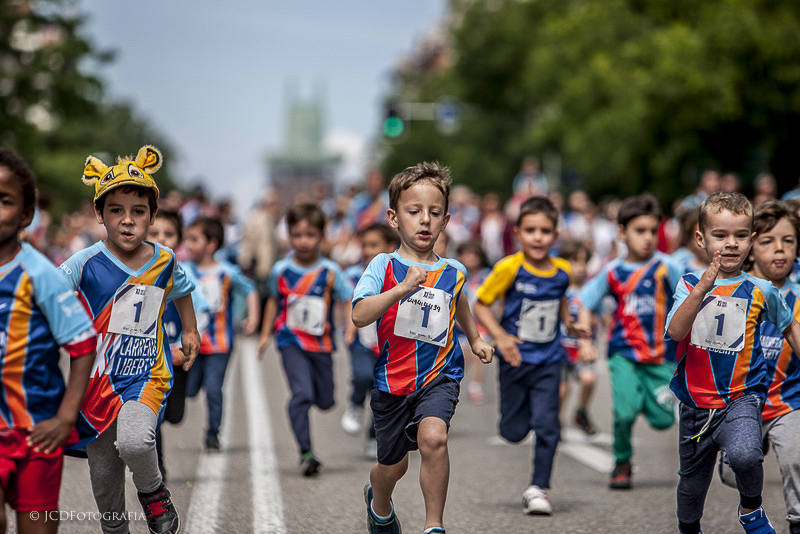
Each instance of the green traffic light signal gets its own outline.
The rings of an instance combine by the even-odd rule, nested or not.
[[[392,138],[396,138],[402,135],[405,127],[404,122],[400,117],[396,116],[390,116],[385,119],[383,125],[383,131],[386,137]]]

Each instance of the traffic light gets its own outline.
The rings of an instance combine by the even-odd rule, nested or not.
[[[385,138],[392,140],[396,140],[408,132],[408,121],[402,116],[400,103],[394,102],[388,102],[385,107],[385,112],[382,126],[382,130]]]

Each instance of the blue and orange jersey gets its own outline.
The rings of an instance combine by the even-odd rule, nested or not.
[[[23,243],[21,249],[11,261],[0,267],[0,364],[2,393],[0,397],[0,430],[15,428],[28,428],[56,415],[65,391],[64,381],[59,366],[59,347],[81,338],[89,340],[84,351],[73,356],[87,354],[94,350],[92,323],[74,293],[52,263],[29,244]]]
[[[195,287],[191,294],[193,307],[195,313],[198,331],[202,337],[208,325],[209,319],[209,304],[205,296],[199,283],[190,269],[183,263],[179,262],[186,276]],[[174,356],[181,345],[182,325],[176,305],[172,302],[168,302],[162,316],[162,321],[168,340],[169,345]],[[167,360],[172,362],[175,358]]]
[[[333,300],[348,301],[352,295],[352,288],[338,264],[326,258],[320,257],[316,263],[307,267],[300,266],[294,262],[292,255],[275,262],[268,279],[268,285],[271,297],[277,299],[278,311],[274,327],[277,348],[293,345],[310,352],[332,353],[335,349],[333,315]]]
[[[566,358],[569,364],[575,364],[578,360],[578,339],[573,337],[568,334],[566,327],[562,323],[561,334],[561,344],[565,351]],[[566,294],[568,307],[570,316],[574,322],[577,321],[580,309],[580,305],[579,290],[573,287],[569,287]],[[593,338],[596,330],[596,325],[592,324]]]
[[[357,329],[357,333],[353,342],[350,348],[356,347],[365,349],[374,353],[376,357],[380,354],[380,349],[377,336],[377,325],[374,323],[365,327]],[[348,267],[344,272],[345,277],[352,286],[356,286],[364,271],[363,263]]]
[[[563,362],[566,356],[560,342],[560,312],[562,301],[570,284],[571,271],[568,261],[555,257],[551,258],[552,268],[545,271],[536,269],[527,262],[521,251],[500,260],[495,264],[490,273],[477,291],[477,298],[482,304],[489,305],[502,298],[502,313],[499,323],[506,332],[519,338],[523,343],[518,345],[523,362],[535,364]]]
[[[396,395],[407,395],[428,385],[441,374],[459,382],[464,376],[464,361],[462,351],[454,336],[455,315],[456,307],[466,281],[466,269],[456,260],[440,258],[432,265],[422,264],[405,259],[396,252],[389,254],[380,254],[371,261],[355,288],[353,299],[354,306],[361,300],[390,290],[403,281],[410,266],[417,265],[427,269],[427,279],[418,289],[405,296],[382,315],[377,322],[378,338],[381,351],[375,369],[375,388]]]
[[[674,291],[684,271],[667,256],[657,252],[648,262],[632,263],[617,259],[608,264],[582,288],[579,294],[582,305],[596,313],[601,311],[603,298],[608,294],[614,298],[616,305],[608,335],[608,356],[619,354],[637,363],[658,364],[675,360],[675,344],[663,337],[668,311],[672,308]]]
[[[722,408],[743,395],[754,393],[765,399],[769,385],[761,341],[762,322],[767,320],[776,327],[778,332],[784,332],[794,320],[791,311],[778,291],[770,282],[745,274],[728,279],[716,280],[713,289],[705,295],[698,313],[689,332],[677,345],[678,363],[670,387],[680,401],[691,406],[704,409]],[[698,275],[686,274],[676,288],[675,301],[667,320],[667,329],[674,314],[699,281]]]
[[[255,292],[255,284],[243,274],[239,268],[224,261],[219,261],[213,268],[201,269],[191,262],[186,263],[187,268],[198,281],[208,304],[209,319],[207,327],[202,335],[201,340],[200,354],[223,354],[230,353],[233,349],[235,330],[232,301],[235,293],[245,298],[252,292]]]
[[[768,393],[762,414],[763,421],[769,420],[800,408],[800,361],[784,338],[782,333],[773,324],[766,322],[761,325],[760,339],[767,370]],[[800,320],[800,285],[787,279],[780,292],[796,320]]]
[[[153,257],[139,269],[131,269],[112,253],[103,242],[99,242],[71,256],[60,267],[70,286],[75,289],[97,332],[97,355],[87,391],[76,426],[81,438],[75,449],[81,449],[106,429],[115,419],[122,404],[130,400],[136,400],[148,405],[155,413],[160,414],[172,384],[169,346],[162,320],[162,314],[167,303],[190,294],[194,287],[178,264],[173,251],[156,243],[150,243],[154,248]]]

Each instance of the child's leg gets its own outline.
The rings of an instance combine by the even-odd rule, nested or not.
[[[356,406],[363,406],[368,394],[372,387],[374,379],[374,371],[376,360],[373,352],[360,346],[355,345],[350,348],[352,377],[352,392],[350,398],[351,405]]]
[[[417,440],[421,456],[420,475],[420,485],[424,497],[426,514],[425,529],[443,525],[443,515],[449,482],[450,466],[447,442],[447,424],[441,419],[434,417],[426,417],[419,422],[417,432]]]
[[[46,512],[40,512],[36,520],[32,519],[30,512],[17,512],[16,516],[18,525],[17,534],[57,534],[59,523],[58,510],[51,513]],[[0,532],[5,533],[4,527]]]
[[[185,413],[185,406],[187,386],[187,378],[188,372],[178,365],[173,368],[173,385],[167,400],[164,413],[164,420],[172,424],[177,424],[181,422]]]
[[[288,413],[291,427],[299,447],[301,454],[311,451],[311,442],[309,416],[308,412],[313,404],[315,399],[311,365],[304,350],[293,345],[289,345],[280,349],[284,370],[291,393],[291,397],[288,406]]]
[[[643,365],[637,365],[637,372],[642,389],[643,397],[642,411],[651,426],[658,430],[663,430],[671,427],[675,420],[675,404],[677,400],[669,388],[675,369],[675,365],[670,363]]]
[[[531,379],[528,400],[530,404],[532,416],[530,425],[535,434],[536,439],[534,447],[533,468],[531,484],[543,489],[549,489],[554,458],[561,433],[560,421],[558,417],[559,409],[559,388],[562,364],[558,363],[537,365]]]
[[[587,411],[593,394],[596,381],[596,373],[592,367],[586,367],[578,370],[578,379],[581,385],[579,397],[579,408],[585,412]]]
[[[230,353],[216,353],[204,355],[205,363],[203,386],[206,392],[206,397],[208,412],[208,425],[206,431],[206,438],[216,439],[218,435],[221,425],[223,409],[223,384],[228,364],[230,357]]]
[[[193,364],[187,373],[186,382],[186,397],[191,398],[195,397],[199,392],[202,386],[204,379],[204,371],[206,358],[206,354],[198,354]]]
[[[335,401],[334,394],[334,383],[332,358],[329,353],[322,353],[308,352],[307,356],[311,367],[314,393],[313,398],[313,403],[321,410],[327,410],[334,406]]]
[[[106,534],[124,534],[128,532],[128,523],[125,513],[126,509],[124,489],[125,485],[125,464],[121,458],[114,444],[117,436],[117,420],[95,440],[86,446],[92,491],[101,517],[100,521],[102,532]]]
[[[679,421],[679,453],[680,463],[679,474],[680,478],[677,488],[677,515],[679,522],[680,532],[684,534],[695,534],[700,531],[699,521],[703,514],[704,502],[712,478],[717,455],[718,447],[714,440],[710,431],[702,435],[699,441],[692,439],[702,428],[708,420],[709,410],[696,409],[686,405],[681,405]]]
[[[612,390],[613,408],[613,426],[614,430],[613,451],[617,463],[629,462],[633,454],[631,439],[633,424],[642,408],[643,398],[640,384],[635,368],[636,364],[620,354],[610,356],[608,360]]]
[[[157,414],[146,404],[136,401],[129,401],[124,403],[117,418],[117,439],[116,446],[120,457],[131,471],[133,481],[139,493],[151,493],[157,490],[162,484],[162,480],[158,465],[155,447],[155,433],[157,422]]]
[[[800,527],[800,443],[797,438],[800,434],[800,410],[795,410],[768,422],[768,435],[780,467],[783,481],[784,496],[787,512],[786,518],[788,522]]]
[[[519,367],[515,367],[501,359],[499,363],[498,375],[499,379],[499,397],[500,411],[499,432],[503,438],[513,443],[519,442],[526,438],[531,429],[531,405],[528,393],[530,377],[533,368],[531,364],[522,363]]]
[[[372,510],[377,516],[387,517],[391,516],[392,512],[391,496],[396,484],[405,474],[408,468],[408,454],[406,454],[401,461],[396,464],[390,465],[385,465],[377,463],[373,466],[370,472],[370,482],[373,492]]]

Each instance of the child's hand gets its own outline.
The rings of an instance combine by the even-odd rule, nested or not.
[[[181,336],[181,342],[182,346],[180,350],[183,354],[183,369],[187,372],[192,365],[199,352],[200,346],[200,337],[197,329],[188,330],[184,329]]]
[[[493,358],[494,352],[494,348],[479,337],[474,344],[471,344],[471,349],[474,354],[479,358],[482,363],[487,364],[491,363]]]
[[[517,337],[509,334],[500,335],[496,340],[496,345],[502,356],[508,363],[515,367],[521,365],[521,355],[517,346],[518,345],[524,342]]]
[[[259,360],[262,360],[266,349],[269,344],[271,340],[271,336],[269,332],[265,331],[261,336],[257,348],[257,356]]]
[[[427,280],[427,270],[420,266],[412,265],[408,269],[405,277],[401,284],[403,284],[409,292],[416,290],[419,286]]]
[[[568,335],[578,339],[582,339],[591,338],[592,334],[591,328],[581,324],[573,322],[565,324],[567,331]]]
[[[580,362],[585,363],[590,363],[596,361],[597,357],[597,353],[594,344],[590,340],[586,339],[580,339],[578,342],[578,358]]]
[[[181,366],[184,362],[184,356],[182,352],[178,346],[170,347],[173,364],[175,366]]]
[[[257,330],[258,326],[257,321],[253,321],[251,317],[247,317],[242,321],[243,333],[246,336],[251,336],[255,334]]]
[[[356,338],[357,331],[354,326],[350,327],[348,324],[344,331],[343,338],[344,343],[348,346],[353,344]]]
[[[55,417],[42,421],[33,427],[29,428],[30,434],[26,440],[28,446],[35,446],[34,451],[50,454],[63,444],[69,436],[75,423],[64,420],[57,415]]]
[[[705,271],[696,287],[702,285],[701,289],[705,293],[713,289],[714,283],[717,277],[721,264],[721,251],[716,251],[709,266]]]

